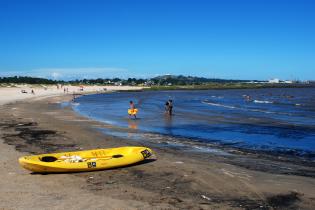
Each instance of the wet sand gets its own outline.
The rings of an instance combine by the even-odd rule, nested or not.
[[[2,168],[0,172],[0,209],[150,209],[299,209],[315,209],[315,168],[313,162],[305,162],[289,157],[280,157],[274,154],[263,154],[246,151],[234,151],[233,156],[223,156],[210,153],[184,153],[178,148],[157,147],[150,141],[145,141],[140,144],[153,148],[156,156],[149,161],[136,165],[118,169],[90,172],[67,174],[51,174],[47,175],[33,174],[21,168],[18,164],[17,160],[19,156],[30,154],[113,147],[132,145],[139,145],[139,142],[131,141],[126,139],[105,135],[97,128],[111,128],[111,126],[96,122],[77,115],[68,107],[60,108],[60,102],[71,100],[71,96],[57,96],[53,97],[18,102],[0,106],[0,153],[2,157],[0,161]]]

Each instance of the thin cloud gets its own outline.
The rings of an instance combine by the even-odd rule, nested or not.
[[[61,74],[57,72],[53,72],[51,75],[51,77],[55,79],[55,80],[61,77]]]

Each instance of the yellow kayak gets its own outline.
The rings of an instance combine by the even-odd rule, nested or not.
[[[128,109],[128,113],[129,115],[133,115],[137,114],[138,110],[139,109]]]
[[[73,172],[86,171],[90,171],[106,169],[120,167],[136,163],[148,158],[152,155],[152,150],[148,148],[144,147],[121,147],[119,148],[100,149],[90,150],[69,152],[49,154],[45,154],[30,156],[26,156],[19,158],[19,162],[22,167],[29,170],[34,172],[45,173]]]

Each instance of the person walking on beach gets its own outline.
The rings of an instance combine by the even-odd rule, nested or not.
[[[130,104],[130,109],[128,111],[129,116],[132,116],[133,115],[135,119],[136,117],[137,110],[133,101],[130,101],[129,106]]]

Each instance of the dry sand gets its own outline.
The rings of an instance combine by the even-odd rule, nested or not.
[[[0,105],[7,103],[10,103],[22,100],[29,99],[39,99],[45,97],[61,95],[74,94],[84,94],[94,92],[99,92],[99,93],[107,91],[128,90],[137,90],[142,89],[142,87],[124,86],[81,86],[83,87],[78,86],[74,86],[68,85],[70,86],[52,85],[17,85],[14,87],[0,87]],[[35,92],[32,95],[32,89]],[[27,93],[22,93],[23,90]],[[63,90],[66,89],[66,92]]]
[[[7,90],[0,89],[0,103],[5,105],[0,106],[0,163],[2,167],[0,171],[0,209],[170,209],[315,209],[315,168],[313,163],[306,163],[285,157],[278,157],[262,154],[239,152],[230,157],[219,156],[211,153],[184,153],[176,149],[158,147],[150,141],[140,143],[154,149],[157,160],[148,161],[142,164],[118,169],[93,172],[66,174],[54,174],[48,175],[32,174],[18,166],[17,157],[31,153],[35,154],[58,151],[65,151],[133,145],[139,145],[139,143],[105,135],[97,129],[110,126],[81,117],[76,114],[68,107],[60,108],[59,102],[71,100],[72,96],[57,92],[53,97],[38,97],[30,96],[29,100],[23,100],[16,103],[7,103],[23,98],[13,98],[17,93],[8,94]],[[5,104],[3,98],[4,91],[7,95]],[[11,101],[7,99],[10,95]]]

